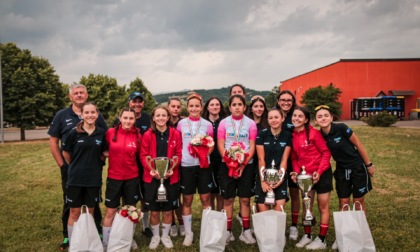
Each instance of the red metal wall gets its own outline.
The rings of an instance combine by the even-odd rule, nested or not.
[[[417,97],[420,97],[420,59],[402,59],[398,60],[386,59],[381,60],[341,60],[337,62],[281,82],[280,90],[290,90],[295,93],[298,104],[301,100],[301,97],[305,91],[312,87],[322,86],[326,86],[333,82],[335,87],[340,88],[342,92],[340,99],[343,105],[343,113],[341,119],[346,120],[350,119],[350,103],[354,98],[363,97],[374,97],[381,91],[388,95],[389,90],[410,90],[415,91],[415,95],[406,96],[405,111],[406,118],[410,115],[410,110],[416,108]]]

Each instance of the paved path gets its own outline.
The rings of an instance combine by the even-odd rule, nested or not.
[[[47,139],[50,137],[47,133],[48,129],[46,128],[39,128],[41,129],[30,130],[26,130],[25,132],[26,140],[40,140]],[[20,139],[20,133],[19,129],[5,129],[4,137],[4,141],[6,142],[13,141],[19,141]],[[411,120],[407,121],[398,121],[396,124],[392,125],[396,127],[407,128],[420,128],[420,120]],[[368,125],[364,123],[364,122],[356,120],[348,120],[344,121],[339,121],[345,123],[350,126],[357,126]],[[1,135],[0,137],[0,142],[1,140]]]

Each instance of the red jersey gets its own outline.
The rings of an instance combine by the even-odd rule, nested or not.
[[[292,162],[293,170],[299,174],[300,174],[302,166],[305,166],[306,173],[311,174],[317,171],[321,177],[322,173],[330,168],[330,162],[331,154],[328,148],[324,139],[319,131],[315,129],[310,125],[309,128],[309,143],[308,143],[305,129],[299,132],[295,129],[293,133],[293,137],[292,144],[293,147],[292,152]]]
[[[137,160],[140,156],[140,148],[142,137],[140,133],[134,126],[129,130],[122,129],[121,124],[118,129],[116,137],[116,141],[113,141],[116,129],[111,127],[106,133],[106,140],[108,144],[109,148],[109,156],[108,177],[112,179],[121,180],[127,180],[135,178],[139,176]]]

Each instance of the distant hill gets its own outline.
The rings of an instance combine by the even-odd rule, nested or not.
[[[194,90],[173,92],[161,94],[153,95],[154,99],[155,97],[156,102],[161,103],[167,102],[169,97],[176,96],[177,96],[181,99],[186,100],[187,97],[189,92],[195,92],[202,96],[204,102],[208,100],[211,97],[215,96],[222,100],[224,104],[227,100],[228,102],[229,88],[231,87],[222,87],[224,88],[212,89],[200,89]],[[255,95],[260,95],[264,97],[265,98],[269,95],[270,91],[258,91],[251,89],[246,88],[246,100],[249,104],[250,99]]]

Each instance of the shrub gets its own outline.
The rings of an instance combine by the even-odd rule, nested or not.
[[[384,127],[388,127],[391,125],[396,123],[398,119],[396,116],[392,115],[385,111],[379,113],[374,115],[370,115],[367,117],[362,117],[361,120],[371,126],[376,127],[374,126]]]

